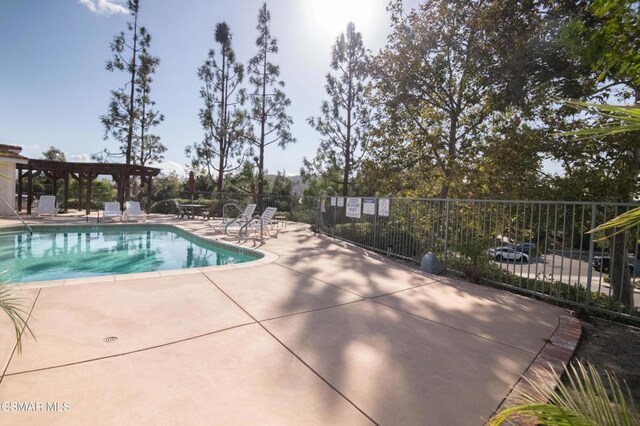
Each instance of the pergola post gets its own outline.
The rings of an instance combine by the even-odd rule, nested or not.
[[[86,204],[86,215],[90,215],[91,206],[91,202],[92,182],[92,174],[90,171],[87,175],[87,194],[86,199],[87,197]]]
[[[17,211],[22,211],[22,202],[23,188],[23,184],[22,180],[23,176],[22,168],[18,168],[18,194],[17,207]]]
[[[33,166],[29,165],[28,170],[28,181],[27,183],[28,187],[27,192],[28,190],[27,209],[27,214],[31,214],[33,198],[33,178],[32,167]]]
[[[70,175],[68,171],[66,171],[64,177],[64,213],[67,213],[68,211],[69,189],[69,181]]]
[[[77,207],[78,211],[82,211],[83,202],[83,198],[82,179],[82,174],[80,171],[78,174],[78,203]]]
[[[113,175],[113,177],[116,183],[117,189],[117,201],[119,202],[121,211],[124,211],[124,184],[121,172]]]
[[[147,179],[147,202],[146,213],[150,215],[152,200],[152,176],[149,176],[145,179]]]

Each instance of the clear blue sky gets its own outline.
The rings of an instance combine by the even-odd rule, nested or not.
[[[0,143],[21,145],[25,155],[37,159],[50,144],[62,149],[70,160],[80,161],[108,146],[116,146],[114,141],[103,141],[104,132],[99,117],[106,113],[111,91],[126,83],[126,74],[106,71],[104,67],[110,56],[109,45],[115,34],[125,30],[129,15],[116,12],[126,0],[2,0],[0,4]],[[208,49],[214,48],[213,31],[217,22],[226,21],[231,27],[237,58],[245,64],[255,52],[257,14],[262,0],[140,0],[140,21],[152,35],[152,51],[161,61],[152,89],[152,96],[166,119],[155,131],[167,147],[165,168],[188,164],[183,147],[201,139],[202,131],[197,116],[201,101],[198,94],[200,83],[196,75],[197,69],[205,60]],[[279,41],[280,53],[273,59],[281,68],[281,75],[286,84],[285,90],[292,102],[289,112],[295,121],[292,131],[298,142],[283,151],[273,145],[266,153],[266,165],[271,173],[285,169],[288,174],[297,174],[304,156],[313,156],[319,143],[318,134],[305,122],[309,116],[317,115],[325,95],[323,78],[329,70],[331,45],[351,20],[362,33],[365,46],[375,52],[383,46],[390,29],[386,6],[389,0],[270,0],[267,4],[272,16],[272,31]],[[409,1],[407,7],[418,1]]]

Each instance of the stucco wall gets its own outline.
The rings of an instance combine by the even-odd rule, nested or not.
[[[6,200],[12,207],[15,207],[15,191],[16,167],[14,163],[6,162],[0,159],[0,172],[3,176],[0,177],[0,196]],[[0,201],[0,215],[13,215],[13,213],[4,202]]]

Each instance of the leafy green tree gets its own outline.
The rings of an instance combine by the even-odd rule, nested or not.
[[[216,54],[214,50],[210,50],[206,62],[198,70],[198,77],[205,84],[201,87],[200,95],[204,102],[204,107],[200,109],[199,118],[205,134],[203,140],[186,148],[186,154],[191,158],[192,164],[195,168],[204,169],[212,180],[216,182],[216,190],[222,193],[225,173],[238,169],[242,164],[242,159],[237,165],[233,165],[234,158],[244,157],[243,152],[248,123],[246,110],[241,109],[246,96],[240,86],[244,77],[244,68],[242,64],[236,62],[236,57],[231,45],[232,35],[229,27],[224,21],[216,25],[215,34],[215,40],[220,46],[220,64],[216,60]],[[212,176],[214,171],[218,173],[216,177]]]
[[[468,178],[460,185],[462,191],[472,198],[514,199],[527,200],[549,198],[549,176],[542,172],[544,155],[540,150],[540,139],[547,135],[544,131],[519,123],[517,117],[511,117],[501,115],[494,119],[488,129],[482,149],[481,154],[477,160],[475,169],[468,173]]]
[[[115,186],[111,181],[104,179],[97,179],[92,182],[92,190],[91,197],[93,202],[100,204],[106,202],[113,201],[117,195],[117,190]],[[74,180],[71,180],[69,186],[69,197],[72,199],[78,199],[79,195],[79,188],[78,181]],[[62,197],[63,195],[64,188],[59,188],[58,191],[57,196]],[[85,190],[85,196],[86,194],[86,188]]]
[[[628,106],[599,105],[573,101],[566,103],[583,111],[588,110],[608,121],[595,123],[590,127],[559,135],[576,138],[573,145],[578,145],[578,155],[568,157],[566,161],[570,164],[569,175],[565,179],[581,188],[586,187],[595,192],[595,200],[629,201],[640,192],[640,184],[637,179],[638,159],[634,152],[640,132],[640,107]],[[634,305],[634,290],[627,265],[628,260],[626,231],[640,225],[640,209],[634,209],[619,215],[590,231],[600,233],[602,239],[610,239],[612,263],[620,266],[613,269],[610,274],[610,280],[613,290],[613,297],[631,309]]]
[[[305,196],[337,195],[341,193],[342,185],[342,179],[343,175],[341,170],[338,167],[325,169],[322,175],[309,174],[303,168],[301,171],[303,182],[307,184],[307,187],[304,192]]]
[[[342,170],[342,195],[348,196],[353,176],[357,170],[367,149],[372,118],[371,110],[366,97],[369,85],[368,66],[368,54],[363,45],[361,33],[357,32],[353,23],[348,23],[346,33],[341,34],[333,47],[331,67],[335,74],[327,73],[325,87],[329,100],[323,102],[320,117],[310,117],[307,122],[321,135],[321,142],[315,158],[311,160],[304,159],[305,167],[313,174],[325,175],[336,169]]]
[[[251,162],[247,160],[242,165],[236,172],[228,175],[225,184],[225,192],[239,193],[251,196],[253,200],[257,200],[259,176],[256,172],[257,166]],[[269,187],[269,183],[267,179],[264,182],[263,190],[268,193]]]
[[[580,15],[565,24],[560,44],[573,56],[575,61],[588,68],[593,75],[587,76],[596,83],[586,99],[606,100],[615,99],[622,102],[635,101],[627,109],[609,105],[573,104],[583,108],[581,114],[572,118],[569,123],[564,122],[555,128],[565,131],[550,150],[555,157],[563,161],[568,181],[579,181],[575,187],[588,189],[596,199],[625,202],[635,199],[640,192],[640,187],[637,177],[640,173],[640,132],[634,131],[633,122],[640,104],[640,38],[636,36],[640,20],[640,6],[637,1],[621,0],[594,0],[587,3]],[[633,290],[627,265],[627,237],[624,232],[614,232],[609,236],[611,261],[622,267],[613,269],[609,275],[614,297],[629,307],[634,307]],[[608,224],[621,225],[620,218],[615,218]],[[595,108],[596,114],[585,114],[584,107],[587,111]],[[634,214],[630,212],[630,216],[623,216],[622,224]],[[612,229],[606,225],[604,229]]]
[[[537,187],[528,192],[521,179],[499,182],[490,174],[502,167],[509,175],[518,176],[516,165],[527,166],[523,172],[531,182],[545,180],[541,164],[550,130],[541,124],[540,114],[556,113],[558,109],[551,96],[578,97],[590,93],[595,85],[590,69],[574,59],[559,42],[559,28],[580,14],[581,6],[566,2],[549,3],[542,0],[526,2],[481,2],[473,0],[429,0],[407,13],[401,1],[393,1],[389,7],[392,18],[392,32],[385,47],[371,62],[378,116],[368,156],[363,167],[363,182],[383,193],[389,192],[410,196],[464,197],[520,194],[537,195]],[[519,157],[518,143],[523,148]]]
[[[151,78],[159,63],[159,58],[152,56],[149,52],[151,41],[151,36],[145,27],[138,25],[139,5],[139,0],[128,0],[128,7],[134,21],[127,24],[130,41],[123,31],[115,37],[110,45],[114,56],[107,62],[106,69],[110,71],[122,71],[127,73],[129,79],[125,87],[111,92],[112,97],[107,114],[100,118],[105,128],[105,139],[111,137],[120,143],[119,153],[113,153],[106,149],[102,152],[92,156],[99,161],[105,161],[109,158],[119,156],[124,157],[127,164],[150,160],[154,156],[161,155],[166,149],[159,141],[157,136],[149,142],[146,134],[149,128],[160,123],[165,117],[151,109],[154,104],[149,98]],[[155,152],[150,155],[151,150]]]
[[[562,44],[574,57],[597,73],[599,81],[605,82],[605,88],[624,85],[632,90],[623,96],[633,98],[636,103],[640,102],[640,39],[637,35],[640,24],[640,4],[635,0],[594,0],[587,2],[588,7],[584,10],[584,15],[567,23],[563,30]]]
[[[290,197],[292,194],[293,185],[292,181],[288,178],[284,172],[277,172],[272,186],[271,193],[273,195]]]
[[[179,197],[180,193],[183,189],[186,181],[174,172],[167,174],[162,174],[154,179],[152,199],[155,201],[165,200]]]
[[[47,150],[42,153],[44,159],[54,161],[59,161],[64,162],[66,161],[66,157],[64,152],[58,148],[54,147],[55,146],[50,146]]]
[[[428,0],[406,14],[401,1],[391,3],[392,31],[387,45],[373,61],[373,71],[376,82],[377,98],[382,105],[381,113],[386,119],[378,133],[382,148],[371,153],[374,160],[386,158],[393,147],[413,146],[418,148],[407,155],[405,168],[420,167],[433,177],[426,184],[431,187],[438,186],[437,197],[446,198],[454,186],[464,181],[480,153],[488,120],[497,112],[491,100],[497,86],[491,79],[485,56],[487,52],[486,22],[483,18],[483,5],[473,0],[458,0],[454,1]]]
[[[286,108],[291,104],[290,100],[283,91],[284,82],[279,79],[280,71],[279,66],[272,63],[269,58],[278,53],[278,45],[270,30],[270,15],[265,2],[259,11],[257,28],[259,36],[255,42],[259,52],[249,61],[248,70],[249,82],[253,87],[253,92],[250,96],[251,104],[249,118],[255,125],[254,131],[248,133],[249,142],[259,151],[256,160],[258,171],[258,184],[257,193],[259,197],[264,194],[265,173],[264,162],[265,148],[270,145],[276,144],[283,149],[290,143],[295,142],[295,138],[291,135],[290,130],[292,119],[286,112]]]

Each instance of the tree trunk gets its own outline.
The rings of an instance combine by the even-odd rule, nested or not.
[[[448,146],[448,157],[446,161],[446,168],[443,172],[443,181],[440,193],[440,198],[447,198],[449,194],[450,188],[454,175],[453,171],[457,157],[457,126],[458,116],[453,110],[450,114],[450,124]]]
[[[264,161],[265,139],[266,109],[266,90],[267,54],[266,43],[263,52],[264,57],[263,66],[262,94],[261,117],[261,128],[259,152],[259,162],[258,169],[259,167],[258,184],[258,211],[263,212],[264,179]]]
[[[610,268],[609,272],[610,282],[613,292],[612,297],[617,301],[621,302],[628,308],[634,307],[634,289],[630,279],[630,274],[628,264],[628,253],[626,245],[626,233],[620,233],[611,238]]]
[[[218,178],[216,184],[217,192],[222,194],[223,188],[224,166],[224,159],[222,155],[221,154],[219,161]]]
[[[134,103],[135,87],[136,65],[137,34],[137,10],[134,16],[134,23],[133,30],[134,34],[133,43],[133,49],[131,64],[130,99],[129,112],[129,123],[127,136],[126,159],[126,164],[131,164],[132,146],[134,119]],[[129,196],[128,187],[127,189],[127,199]]]
[[[343,179],[343,196],[349,196],[349,177],[351,170],[351,118],[353,97],[352,90],[352,84],[351,69],[350,71],[347,98],[347,125],[346,129],[345,152],[345,159]]]

